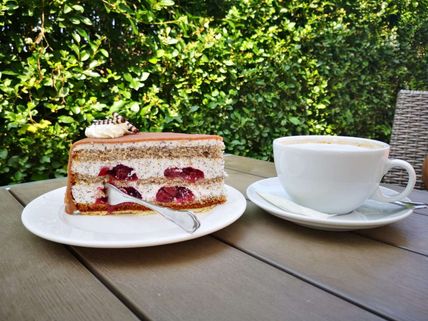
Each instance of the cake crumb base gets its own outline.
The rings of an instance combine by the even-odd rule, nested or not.
[[[133,203],[124,203],[117,205],[113,206],[106,204],[76,204],[77,210],[72,213],[72,215],[91,215],[95,216],[116,215],[123,215],[127,214],[136,215],[140,215],[142,216],[155,214],[156,212],[141,205]],[[203,203],[183,204],[155,204],[157,205],[166,207],[177,210],[190,210],[195,213],[203,213],[209,211],[218,205],[222,204],[226,202],[226,196],[221,198],[217,198],[214,200],[207,201]]]

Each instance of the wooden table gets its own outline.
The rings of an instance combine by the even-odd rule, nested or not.
[[[99,249],[68,246],[47,241],[28,232],[21,223],[20,216],[24,206],[40,194],[65,185],[64,178],[10,186],[10,189],[0,188],[0,320],[257,320],[428,320],[428,210],[419,210],[400,222],[376,229],[351,232],[325,232],[302,227],[270,215],[247,200],[247,210],[237,222],[211,235],[185,242],[155,247],[124,249]],[[272,163],[235,156],[226,156],[227,183],[244,193],[248,185],[258,180],[276,175]],[[410,198],[428,202],[428,191],[414,191]]]

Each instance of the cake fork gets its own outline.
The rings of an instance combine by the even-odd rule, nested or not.
[[[156,205],[147,201],[142,200],[129,195],[123,192],[112,184],[105,183],[106,194],[108,198],[108,203],[111,205],[115,205],[126,202],[130,202],[142,205],[160,214],[165,218],[171,221],[177,225],[185,231],[189,233],[193,233],[199,228],[201,224],[199,220],[192,211],[184,210],[176,210]]]

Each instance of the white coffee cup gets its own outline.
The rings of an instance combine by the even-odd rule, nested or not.
[[[388,144],[379,141],[355,137],[333,136],[312,136],[294,136],[277,138],[273,141],[274,159],[276,170],[281,184],[293,201],[301,205],[327,213],[336,214],[347,213],[359,207],[369,198],[383,202],[391,202],[403,199],[410,194],[414,187],[416,179],[415,171],[411,165],[404,160],[388,159],[390,148]],[[392,167],[399,167],[405,169],[408,174],[408,182],[406,187],[402,192],[392,196],[384,195],[378,187],[382,178]]]

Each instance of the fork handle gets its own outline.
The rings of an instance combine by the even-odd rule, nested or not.
[[[394,204],[403,206],[407,206],[410,208],[417,209],[421,209],[428,208],[428,204],[423,202],[411,201],[395,201]]]
[[[198,218],[191,211],[181,210],[172,210],[168,208],[164,207],[158,206],[149,202],[138,199],[133,198],[133,202],[137,203],[157,212],[167,219],[174,223],[180,227],[185,231],[189,233],[193,233],[199,228],[201,224]]]

